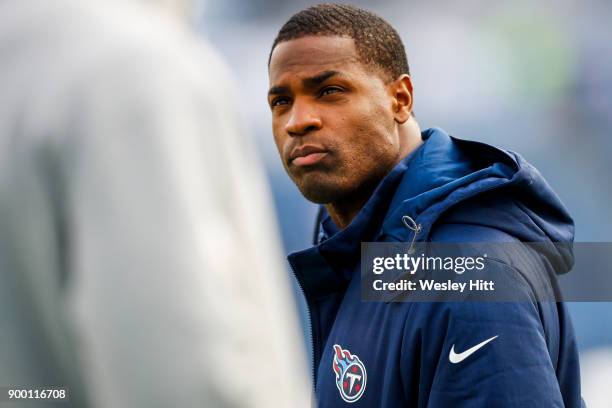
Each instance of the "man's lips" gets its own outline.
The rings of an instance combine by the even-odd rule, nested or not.
[[[315,146],[303,146],[293,150],[290,156],[289,163],[298,166],[307,166],[312,165],[318,162],[324,158],[328,153],[325,149]]]
[[[324,158],[327,154],[327,152],[320,152],[318,153],[312,153],[305,156],[298,157],[293,160],[292,164],[296,166],[306,166],[314,164],[318,162]]]

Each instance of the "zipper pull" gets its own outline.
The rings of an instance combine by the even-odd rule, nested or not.
[[[412,240],[408,249],[408,254],[410,254],[414,253],[414,244],[416,240],[417,235],[420,233],[421,229],[421,224],[417,224],[410,216],[406,215],[402,216],[402,221],[407,228],[415,232],[414,233]]]

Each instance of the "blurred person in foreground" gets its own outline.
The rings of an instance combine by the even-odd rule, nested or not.
[[[283,270],[268,194],[251,142],[239,134],[232,91],[226,69],[211,48],[199,40],[187,25],[188,3],[147,4],[88,1],[7,0],[0,3],[0,337],[0,387],[24,389],[68,387],[70,403],[57,403],[62,407],[308,407],[309,390],[294,305]],[[54,406],[52,401],[18,401],[19,406]]]
[[[499,253],[500,260],[489,259],[486,270],[515,302],[365,302],[361,300],[360,242],[486,242],[490,243],[557,242],[572,243],[574,230],[572,218],[540,174],[519,155],[481,143],[453,138],[440,129],[421,130],[413,113],[413,86],[402,41],[396,31],[383,19],[363,9],[334,4],[314,6],[296,13],[281,28],[270,50],[268,103],[271,109],[274,139],[286,170],[306,199],[321,204],[313,247],[288,256],[305,295],[311,320],[316,397],[321,407],[462,407],[578,407],[582,405],[576,341],[566,307],[560,302],[539,300],[556,286],[554,274],[568,272],[572,263],[572,251],[552,251],[545,256],[527,251],[522,255]]]

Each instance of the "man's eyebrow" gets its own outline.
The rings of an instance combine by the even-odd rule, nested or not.
[[[305,88],[314,88],[318,86],[330,78],[337,75],[342,75],[339,71],[329,70],[320,73],[312,77],[303,79],[303,84]]]
[[[275,95],[283,94],[287,94],[291,92],[290,91],[288,87],[284,86],[274,86],[270,88],[268,92],[268,96]]]
[[[302,81],[304,88],[315,88],[317,87],[328,79],[335,76],[343,76],[342,72],[331,70],[327,70],[315,75],[315,76],[303,79]],[[285,94],[290,94],[290,88],[286,86],[272,86],[268,92],[268,96],[274,95]]]

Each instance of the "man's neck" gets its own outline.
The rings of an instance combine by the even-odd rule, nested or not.
[[[335,225],[342,229],[346,228],[363,207],[370,197],[373,191],[372,189],[368,194],[364,194],[358,197],[346,200],[346,202],[338,202],[327,204],[325,207]]]
[[[346,228],[352,221],[370,198],[381,179],[377,184],[364,189],[358,194],[333,203],[325,204],[326,208],[333,222],[341,229]],[[399,128],[401,141],[402,145],[396,164],[402,160],[409,154],[422,144],[421,133],[419,126],[415,119],[412,118]]]

